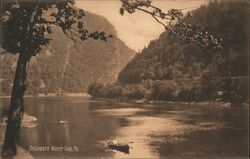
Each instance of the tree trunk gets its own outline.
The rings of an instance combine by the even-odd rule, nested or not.
[[[2,152],[2,156],[12,156],[16,155],[17,151],[16,145],[17,143],[20,132],[21,123],[24,110],[23,101],[23,97],[25,90],[25,83],[27,72],[27,65],[30,58],[28,54],[22,53],[20,53],[19,56],[16,68],[13,86],[12,91],[9,108],[8,115],[7,127],[5,133],[5,137]]]

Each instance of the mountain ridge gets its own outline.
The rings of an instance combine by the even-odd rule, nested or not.
[[[74,44],[72,40],[66,37],[60,29],[56,27],[52,27],[53,34],[47,35],[53,39],[48,46],[44,47],[35,57],[33,57],[29,63],[29,69],[27,79],[27,89],[26,94],[34,95],[39,93],[58,92],[84,92],[91,81],[99,81],[106,82],[115,80],[118,73],[121,69],[135,54],[134,50],[130,49],[126,44],[117,37],[117,32],[110,22],[105,18],[98,15],[87,12],[84,20],[87,29],[91,32],[96,31],[103,31],[108,34],[112,34],[113,38],[109,38],[107,42],[101,41],[89,40]],[[5,54],[0,56],[0,82],[2,87],[0,94],[5,95],[9,95],[11,91],[12,82],[14,75],[15,68],[17,57],[16,55]]]
[[[89,87],[88,91],[93,97],[114,98],[130,98],[150,100],[185,101],[194,101],[221,100],[236,103],[248,102],[248,80],[249,74],[248,70],[249,44],[249,30],[248,26],[249,6],[247,1],[233,2],[235,1],[223,1],[219,2],[215,1],[203,6],[192,12],[193,17],[185,17],[185,24],[198,27],[202,29],[206,27],[210,34],[223,39],[223,50],[215,50],[212,48],[202,48],[194,44],[183,41],[167,31],[163,32],[158,39],[151,41],[149,45],[133,58],[121,71],[116,82],[107,84],[97,83],[92,83]]]

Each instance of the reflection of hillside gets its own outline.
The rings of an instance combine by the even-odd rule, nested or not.
[[[89,99],[79,98],[32,98],[26,99],[25,103],[26,107],[26,112],[38,118],[38,127],[31,129],[23,129],[22,132],[21,144],[24,148],[28,150],[28,145],[45,146],[43,145],[52,146],[64,146],[66,145],[71,146],[75,146],[79,147],[80,151],[72,153],[65,154],[61,152],[31,152],[35,155],[43,156],[64,155],[68,155],[93,156],[100,153],[99,148],[103,150],[103,147],[98,147],[98,140],[104,140],[113,135],[113,132],[118,128],[119,124],[113,117],[107,116],[101,116],[90,110],[91,102],[87,102]]]
[[[241,157],[245,158],[248,154],[248,117],[249,108],[237,108],[215,107],[208,105],[185,105],[173,103],[153,104],[143,104],[121,103],[97,101],[82,97],[58,98],[25,98],[25,109],[28,114],[35,116],[38,120],[38,127],[32,128],[22,128],[20,140],[21,146],[28,150],[29,145],[40,146],[63,146],[66,144],[70,146],[79,146],[80,152],[69,153],[59,152],[32,152],[33,156],[42,158],[51,157],[63,158],[72,157],[105,157],[128,158],[141,157],[139,158],[157,157],[183,158],[184,155],[187,158],[215,157],[220,158],[226,158],[230,156]],[[114,152],[109,149],[107,143],[115,138],[122,143],[128,143],[130,147],[130,153],[126,154],[119,152]],[[0,101],[7,107],[8,100],[4,99]],[[3,129],[0,129],[0,142],[3,138]]]

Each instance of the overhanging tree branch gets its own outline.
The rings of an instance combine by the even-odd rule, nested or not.
[[[126,10],[130,15],[138,10],[150,15],[160,24],[167,30],[184,41],[198,44],[200,47],[205,48],[222,49],[222,39],[218,39],[213,35],[209,33],[206,29],[200,30],[195,30],[193,26],[189,23],[190,24],[186,24],[186,19],[192,15],[188,13],[186,17],[181,11],[186,9],[187,8],[181,9],[171,9],[166,12],[166,13],[163,11],[158,7],[152,5],[151,0],[121,0],[123,6],[119,9],[122,16]]]
[[[171,28],[171,27],[167,25],[160,21],[157,17],[160,17],[158,16],[157,16],[150,12],[144,9],[138,7],[137,10],[144,12],[151,15],[154,19],[166,29],[171,31],[172,33],[180,38],[184,41],[188,41],[182,37],[176,32],[172,29]]]

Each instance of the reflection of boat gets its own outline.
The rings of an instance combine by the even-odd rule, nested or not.
[[[113,142],[108,142],[108,147],[115,150],[128,154],[129,154],[129,145],[127,144],[118,143],[116,140],[111,141]]]

